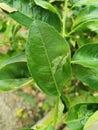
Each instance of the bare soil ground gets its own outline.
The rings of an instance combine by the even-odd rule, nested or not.
[[[45,113],[41,108],[45,100],[45,95],[41,92],[36,92],[30,87],[25,87],[27,88],[23,88],[15,92],[0,92],[0,130],[23,130],[21,129],[27,126],[30,128],[33,125],[44,116]],[[20,92],[21,96],[19,94]],[[26,99],[26,101],[23,100]]]
[[[10,92],[4,93],[6,92],[0,92],[0,130],[21,130],[22,126],[23,128],[23,123],[19,116],[17,114],[18,111],[21,110],[27,109],[29,113],[30,106],[23,102],[21,98],[20,98],[16,95],[14,93]]]

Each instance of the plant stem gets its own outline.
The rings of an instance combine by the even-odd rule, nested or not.
[[[59,105],[60,97],[58,97],[57,100],[55,107],[55,113],[54,122],[54,126],[53,124],[55,130],[56,128],[56,126],[58,118],[58,111]]]
[[[64,38],[65,35],[66,22],[67,10],[67,6],[68,0],[64,0],[64,4],[63,13],[63,20],[62,18],[63,23],[62,34]]]

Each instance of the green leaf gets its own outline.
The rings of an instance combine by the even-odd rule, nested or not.
[[[0,80],[9,79],[15,79],[22,78],[26,78],[30,77],[29,71],[28,70],[26,61],[25,56],[24,54],[19,54],[19,55],[12,57],[9,59],[3,61],[2,59],[2,63],[0,60],[1,65],[0,63]]]
[[[98,14],[97,16],[98,8],[96,7],[95,7],[89,6],[91,7],[87,7],[82,10],[78,15],[73,24],[72,30],[73,29],[78,26],[81,26],[79,25],[85,22],[87,23],[88,20],[88,22],[93,19],[98,19]]]
[[[98,104],[98,96],[94,96],[92,95],[88,92],[83,91],[81,94],[79,92],[79,96],[75,96],[73,97],[74,96],[70,97],[70,108],[69,106],[70,109],[75,106],[78,105],[86,105],[93,104],[91,105],[96,104]]]
[[[82,22],[84,23],[77,25],[79,26],[75,26],[77,27],[73,29],[72,32],[82,32],[87,30],[88,32],[90,30],[94,32],[98,33],[98,19],[91,19],[93,20],[89,20],[85,22]]]
[[[71,130],[83,130],[83,128],[85,124],[88,119],[93,113],[94,110],[92,109],[88,109],[88,106],[86,105],[77,105],[73,107],[69,110],[69,111],[67,116],[65,122],[70,129]],[[95,103],[94,105],[96,105]]]
[[[0,2],[3,2],[8,5],[11,6],[11,7],[16,9],[17,10],[18,10],[23,13],[29,16],[31,16],[32,12],[31,6],[32,2],[33,1],[27,0],[0,0]]]
[[[61,32],[62,24],[60,20],[57,15],[53,13],[38,6],[34,6],[36,7],[33,7],[33,17],[35,20],[39,20],[47,23],[51,25],[60,32]]]
[[[41,0],[34,0],[36,4],[37,5],[52,12],[56,14],[57,14],[57,15],[61,20],[61,17],[57,9],[51,4],[47,1]]]
[[[63,103],[68,105],[66,105],[68,110],[69,109],[70,109],[76,106],[77,105],[88,105],[92,104],[93,107],[93,104],[98,104],[98,96],[93,96],[90,92],[86,92],[82,90],[79,90],[78,93],[78,97],[77,95],[73,95],[69,96],[69,94],[64,95],[67,97],[63,97]]]
[[[17,12],[9,13],[8,15],[12,18],[17,22],[22,25],[28,28],[30,27],[33,21],[33,19],[29,17],[18,11]],[[25,22],[24,23],[24,21],[25,21]]]
[[[73,61],[72,62],[73,64],[77,64],[81,65],[85,67],[91,68],[98,69],[98,44],[87,44],[83,46],[77,50],[73,56]]]
[[[8,79],[0,80],[0,91],[7,91],[12,90],[16,90],[30,83],[32,80],[29,79],[31,78],[21,78],[19,79]]]
[[[90,92],[80,91],[79,90],[79,94],[78,96],[72,95],[69,97],[69,95],[67,95],[69,103],[70,104],[68,110],[68,114],[66,116],[65,122],[70,129],[71,130],[83,130],[83,128],[85,124],[88,119],[98,108],[98,96],[93,96]]]
[[[29,28],[33,20],[33,19],[20,12],[15,10],[15,9],[12,8],[5,4],[3,5],[6,5],[2,7],[2,4],[0,7],[4,12],[5,12],[12,18],[17,22],[27,27],[28,28]],[[1,4],[3,3],[0,3],[0,5]],[[5,7],[7,6],[7,8]],[[25,21],[25,22],[24,23],[24,21]]]
[[[4,56],[6,57],[1,58],[0,61],[0,69],[4,67],[9,64],[13,63],[22,62],[26,62],[25,54],[23,53],[21,54],[20,54],[10,57],[11,58]],[[3,61],[3,59],[4,59],[4,60]]]
[[[84,26],[94,32],[98,33],[98,19],[94,19],[93,21],[89,22],[86,24],[84,24]]]
[[[70,57],[70,52],[69,47],[64,38],[62,38],[56,30],[49,25],[43,22],[39,21],[34,21],[30,29],[28,41],[28,43],[26,47],[27,48],[26,51],[28,66],[32,76],[38,85],[46,94],[53,95],[57,95],[61,93],[66,83],[70,81],[71,77]]]
[[[31,79],[29,78],[30,76],[27,66],[27,65],[24,53],[22,54],[21,54],[14,56],[10,58],[6,57],[6,56],[0,59],[0,91],[16,90],[17,89],[27,84]]]
[[[85,5],[90,6],[94,6],[98,7],[98,1],[96,0],[81,0],[83,1],[79,0],[73,0],[74,5],[72,6],[75,7],[79,7]]]
[[[74,65],[73,68],[74,75],[87,86],[88,86],[95,90],[98,90],[98,69],[93,69],[85,68],[79,65]]]
[[[98,111],[96,111],[93,115],[89,117],[85,125],[83,130],[84,130],[93,124],[97,121],[98,121]]]

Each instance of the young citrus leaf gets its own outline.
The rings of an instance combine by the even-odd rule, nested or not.
[[[37,5],[52,12],[58,15],[58,16],[61,20],[61,17],[57,9],[51,4],[47,1],[43,0],[34,0],[36,4]]]
[[[43,22],[39,21],[34,21],[30,29],[28,41],[28,43],[26,47],[26,51],[28,66],[32,76],[38,85],[46,94],[53,95],[58,95],[58,93],[62,92],[63,88],[68,81],[70,81],[71,77],[70,57],[70,52],[69,47],[64,38],[62,38],[56,30],[49,25]]]
[[[95,90],[98,90],[98,69],[95,69],[85,68],[79,65],[74,65],[73,67],[73,71],[76,77],[86,85],[90,87]]]
[[[0,8],[5,12],[12,18],[19,23],[27,27],[28,28],[29,28],[33,20],[33,19],[18,11],[16,11],[16,9],[11,8],[11,7],[5,4],[3,5],[6,5],[2,7],[1,5]],[[0,4],[2,4],[1,2]],[[5,7],[7,6],[7,8]],[[24,23],[24,21],[25,21],[25,22]]]
[[[83,46],[77,50],[73,56],[73,61],[71,61],[75,64],[78,64],[83,66],[86,67],[91,68],[98,69],[98,44],[87,44]]]
[[[7,91],[12,90],[16,90],[30,83],[31,81],[31,79],[29,78],[21,78],[19,79],[8,79],[0,80],[0,91]]]
[[[86,22],[93,19],[98,19],[98,14],[97,16],[98,8],[96,7],[95,7],[89,6],[91,7],[87,7],[82,10],[78,15],[73,24],[73,29],[78,26],[84,22]]]

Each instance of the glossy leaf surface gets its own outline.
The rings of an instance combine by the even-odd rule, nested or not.
[[[60,17],[60,15],[57,9],[51,4],[47,1],[41,0],[34,0],[36,4],[37,5],[52,12],[58,15],[59,19]]]
[[[76,64],[82,65],[82,66],[90,68],[98,69],[98,44],[87,44],[83,46],[76,51],[73,57],[73,63]]]
[[[30,79],[29,80],[30,75],[28,70],[26,61],[25,56],[24,54],[20,54],[16,56],[14,56],[8,59],[8,57],[2,58],[1,57],[0,64],[0,91],[2,91],[15,90],[21,87],[29,81]]]
[[[42,8],[38,6],[34,6],[36,7],[33,7],[33,17],[34,19],[42,21],[47,23],[51,25],[60,32],[61,32],[62,25],[61,21],[58,16],[54,13],[53,13],[48,10]]]
[[[87,7],[82,10],[78,15],[73,24],[73,28],[75,28],[75,27],[80,25],[78,24],[83,24],[81,23],[86,22],[93,19],[98,19],[98,14],[97,16],[98,8],[96,7],[95,7],[89,6],[91,7]]]
[[[73,29],[72,32],[82,32],[88,30],[88,29],[94,32],[98,33],[98,19],[92,19],[87,21],[86,21],[80,24]],[[86,40],[86,39],[85,38],[85,40]]]
[[[25,60],[25,55],[24,54],[20,54],[20,55],[15,56],[7,60],[4,60],[0,65],[0,80],[9,79],[13,79],[24,78],[28,78],[30,76],[29,73],[27,66],[26,59]]]
[[[26,50],[27,60],[30,72],[31,72],[32,76],[40,88],[46,93],[50,95],[57,95],[62,91],[65,84],[70,81],[71,77],[70,58],[70,52],[69,47],[65,40],[59,34],[56,30],[49,25],[45,23],[38,21],[34,21],[30,29],[28,41],[28,43],[26,47],[27,48]]]

